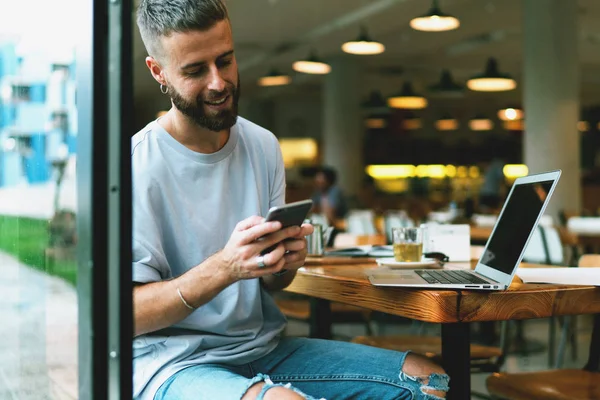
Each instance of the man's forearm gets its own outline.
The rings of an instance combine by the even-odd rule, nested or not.
[[[178,289],[186,302],[191,306],[198,307],[208,302],[231,283],[226,276],[219,272],[219,260],[216,255],[211,257],[182,275],[172,280],[151,283],[135,286],[133,293],[134,319],[134,336],[136,336],[168,327],[186,318],[193,310],[187,307],[179,296]]]

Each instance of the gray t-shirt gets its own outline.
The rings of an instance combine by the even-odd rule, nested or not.
[[[272,133],[240,117],[231,129],[229,140],[220,151],[210,154],[197,153],[180,144],[155,121],[149,124],[132,138],[133,201],[133,281],[143,283],[160,281],[181,275],[223,248],[238,222],[253,215],[265,216],[270,206],[285,204],[285,174],[279,143]],[[258,279],[238,281],[225,289],[213,299],[170,328],[137,337],[133,340],[134,360],[134,397],[143,400],[152,399],[156,391],[168,377],[185,367],[201,363],[242,364],[257,359],[274,349],[285,324],[285,319],[268,293],[261,287]]]

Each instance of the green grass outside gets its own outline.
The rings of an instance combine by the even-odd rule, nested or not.
[[[15,256],[21,262],[41,271],[60,277],[75,286],[77,278],[77,264],[75,260],[55,260],[53,263],[47,262],[44,251],[48,246],[49,238],[48,225],[48,221],[44,220],[21,217],[6,216],[0,215],[0,250]]]

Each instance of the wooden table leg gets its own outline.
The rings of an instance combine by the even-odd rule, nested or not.
[[[331,314],[330,301],[316,298],[310,298],[310,330],[309,335],[311,338],[332,339],[331,326]]]
[[[450,389],[446,398],[449,400],[462,400],[470,398],[471,383],[470,376],[470,325],[467,323],[448,323],[442,325],[442,361],[444,369],[450,377]]]

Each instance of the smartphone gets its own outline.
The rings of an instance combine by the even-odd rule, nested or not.
[[[264,222],[277,221],[282,222],[282,228],[284,228],[295,225],[300,226],[305,219],[313,204],[312,200],[308,199],[279,206],[272,207],[269,211]]]
[[[264,222],[277,221],[281,222],[283,228],[296,225],[300,227],[311,209],[313,204],[312,200],[308,199],[279,206],[272,207],[269,211]],[[274,245],[262,251],[261,254],[265,254],[271,252],[278,245]]]

